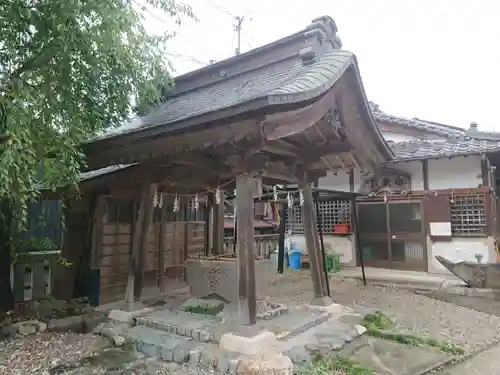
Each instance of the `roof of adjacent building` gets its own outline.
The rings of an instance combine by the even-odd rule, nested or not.
[[[399,116],[392,115],[381,111],[377,104],[370,102],[370,106],[374,117],[378,122],[382,122],[395,124],[427,132],[436,134],[443,137],[443,139],[437,140],[430,140],[422,139],[402,142],[388,141],[388,143],[395,155],[394,161],[420,160],[425,159],[488,153],[500,151],[500,132],[488,132],[480,131],[475,123],[468,129],[415,118],[411,119]]]
[[[496,152],[500,152],[500,140],[484,140],[467,137],[460,137],[460,138],[440,140],[435,140],[431,141],[427,140],[400,142],[388,141],[389,145],[396,155],[394,161],[401,161],[420,160],[456,156],[462,156],[487,153]]]
[[[471,138],[490,140],[495,140],[500,139],[500,132],[487,132],[478,130],[476,123],[471,123],[476,126],[465,129],[461,127],[449,125],[427,120],[425,120],[415,117],[410,119],[405,117],[389,114],[381,110],[378,105],[373,102],[370,102],[370,106],[374,118],[379,122],[383,122],[397,124],[427,132],[431,132],[445,137],[449,137],[453,138],[463,136],[467,136]]]

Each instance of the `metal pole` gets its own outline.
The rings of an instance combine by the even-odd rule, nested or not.
[[[235,204],[234,206],[234,215],[233,234],[234,238],[233,245],[233,253],[236,254],[237,238],[237,209]]]
[[[285,202],[280,205],[280,214],[279,237],[279,242],[278,259],[277,272],[281,274],[284,272],[285,246],[285,242],[286,222],[286,215],[288,204]]]
[[[365,271],[364,267],[364,263],[363,254],[361,250],[360,238],[359,233],[359,226],[357,206],[356,197],[354,196],[351,200],[351,223],[355,238],[355,244],[356,250],[359,256],[362,273],[363,283],[366,287],[367,284]]]
[[[330,289],[329,284],[329,280],[326,262],[326,258],[325,251],[323,234],[322,227],[321,213],[320,210],[318,198],[318,194],[316,191],[314,194],[314,200],[316,211],[316,220],[318,227],[318,231],[320,242],[322,258],[325,277],[326,282],[326,286],[327,296],[331,297]]]
[[[239,55],[241,52],[241,34],[242,24],[244,20],[244,17],[237,16],[235,17],[236,21],[235,30],[237,34],[237,48],[235,52],[236,55]]]

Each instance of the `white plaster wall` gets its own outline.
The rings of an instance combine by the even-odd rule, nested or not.
[[[356,266],[355,251],[355,245],[353,236],[324,235],[323,237],[325,248],[325,252],[334,252],[340,256],[340,263],[344,266]],[[292,247],[300,251],[304,254],[307,254],[307,248],[304,235],[295,234],[291,236]]]
[[[350,191],[349,181],[349,177],[346,171],[341,170],[336,173],[331,172],[327,172],[326,176],[319,179],[318,185],[320,188],[329,189],[340,191]],[[358,175],[358,181],[359,179],[359,173]],[[355,180],[356,182],[356,175]]]
[[[382,131],[382,134],[386,141],[402,142],[418,140],[418,138],[416,137],[404,134],[393,132]]]
[[[411,177],[411,190],[424,190],[423,175],[423,165],[421,161],[415,161],[411,162],[396,163],[390,166],[395,169],[403,171],[409,173]]]
[[[450,241],[444,242],[433,242],[428,238],[427,244],[428,262],[428,273],[451,274],[448,270],[439,263],[435,258],[437,254],[453,262],[467,261],[476,263],[475,254],[480,254],[483,256],[482,263],[496,263],[496,252],[494,246],[494,241],[492,237],[482,238],[455,238]]]
[[[482,184],[481,169],[481,161],[480,157],[475,155],[467,157],[458,157],[450,159],[447,158],[428,161],[429,185],[430,190],[458,188],[476,188]],[[407,172],[411,175],[412,186],[412,190],[424,190],[423,175],[423,169],[421,161],[393,163],[390,167]],[[341,170],[336,173],[330,172],[319,180],[319,187],[335,190],[344,191],[349,191],[349,177],[347,172]],[[360,171],[355,168],[354,173],[355,191],[358,191],[360,186]]]
[[[457,188],[476,188],[482,184],[481,169],[481,160],[480,156],[472,155],[474,156],[462,157],[457,157],[450,159],[445,159],[429,160],[428,164],[429,184],[429,189],[431,190]]]

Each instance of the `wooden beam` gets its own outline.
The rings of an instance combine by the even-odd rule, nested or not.
[[[238,214],[237,227],[237,236],[238,240],[237,247],[237,263],[238,315],[239,323],[243,325],[252,325],[256,323],[256,296],[255,273],[255,254],[254,231],[253,196],[253,179],[248,175],[244,174],[236,177],[236,205]]]
[[[150,184],[142,188],[139,211],[133,235],[132,252],[129,267],[129,272],[125,300],[126,302],[131,303],[140,298],[142,290],[143,275],[146,249],[149,245],[148,238],[148,234],[152,223],[153,213],[153,200],[158,188],[157,184]]]
[[[257,124],[256,120],[248,120],[218,127],[199,130],[179,135],[167,134],[160,137],[148,138],[137,140],[120,145],[115,143],[102,150],[95,150],[89,149],[87,154],[89,167],[96,168],[112,164],[118,164],[138,162],[143,162],[148,160],[161,158],[170,155],[175,155],[214,148],[230,142],[236,142],[247,138],[260,136],[260,128]]]
[[[313,284],[313,292],[315,298],[320,298],[324,296],[323,291],[321,270],[322,270],[321,266],[319,263],[319,252],[317,240],[315,238],[317,235],[315,228],[315,219],[313,211],[313,197],[311,184],[307,183],[301,185],[304,200],[302,208],[302,211],[304,223],[304,232],[308,254]]]
[[[353,149],[351,144],[347,141],[332,140],[322,145],[318,145],[314,147],[305,149],[302,150],[303,160],[309,162],[318,160],[325,156],[343,153],[351,151]]]

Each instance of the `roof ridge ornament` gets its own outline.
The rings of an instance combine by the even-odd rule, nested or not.
[[[312,20],[310,25],[305,29],[309,30],[307,31],[316,30],[320,31],[323,37],[323,40],[331,42],[335,48],[342,48],[342,43],[340,39],[337,35],[338,29],[335,22],[333,18],[325,15]]]

